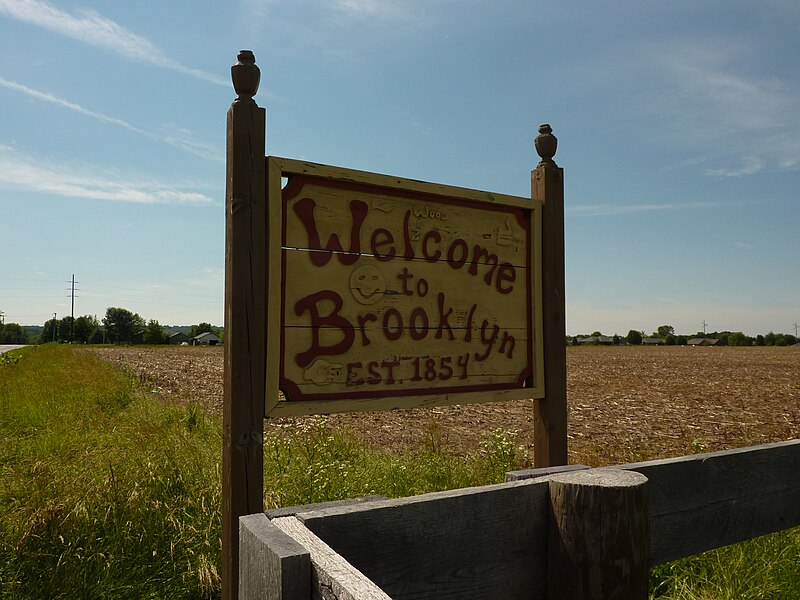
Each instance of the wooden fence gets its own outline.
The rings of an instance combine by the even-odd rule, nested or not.
[[[761,535],[800,525],[800,439],[741,449],[595,469],[577,465],[507,473],[507,483],[393,499],[377,498],[295,507],[240,518],[239,597],[278,600],[393,598],[397,600],[502,598],[506,600],[557,598],[587,599],[646,598],[648,567]]]

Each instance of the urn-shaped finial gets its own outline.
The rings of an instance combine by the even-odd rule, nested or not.
[[[542,124],[539,128],[539,134],[535,139],[535,147],[537,152],[542,159],[542,162],[553,162],[553,157],[556,153],[557,147],[557,139],[552,133],[552,127],[548,124]]]
[[[248,50],[241,50],[237,56],[238,62],[230,68],[234,87],[238,96],[237,100],[249,100],[257,93],[260,81],[260,69],[255,63],[255,57],[252,51]]]

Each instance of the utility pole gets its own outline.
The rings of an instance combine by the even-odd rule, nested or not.
[[[71,311],[70,334],[70,344],[74,343],[74,312],[75,290],[75,276],[76,275],[72,274],[71,287]]]
[[[796,339],[798,336],[798,331],[800,328],[800,324],[799,326],[797,322],[794,324],[795,334]],[[0,313],[1,315],[1,310]]]
[[[54,312],[53,315],[54,315],[53,320],[53,342],[57,341],[56,340],[57,322],[57,313]]]
[[[0,311],[0,324],[4,324],[4,312],[2,311]]]
[[[705,336],[707,327],[708,325],[706,321],[704,319],[702,323],[703,331],[704,336]]]

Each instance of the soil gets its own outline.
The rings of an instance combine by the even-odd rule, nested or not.
[[[800,438],[800,347],[568,347],[568,427],[570,462],[595,466],[695,453]],[[371,413],[353,413],[325,416],[331,426],[351,428],[373,445],[400,451],[433,445],[461,455],[477,450],[483,437],[498,428],[507,432],[519,447],[522,466],[533,461],[533,400]],[[211,413],[222,414],[223,349],[219,347],[109,347],[94,349],[101,357],[129,370],[154,393],[199,405]],[[267,419],[264,430],[310,418]]]

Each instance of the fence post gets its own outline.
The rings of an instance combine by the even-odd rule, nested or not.
[[[542,274],[543,348],[545,396],[535,402],[534,415],[534,463],[537,468],[567,464],[567,435],[565,314],[564,205],[563,171],[553,160],[557,146],[557,140],[549,124],[540,125],[535,144],[537,152],[542,159],[532,173],[531,198],[542,205]]]
[[[550,516],[548,528],[548,600],[645,600],[647,596],[649,539],[646,477],[633,471],[597,469],[571,472],[552,476],[549,480],[550,502]]]
[[[243,49],[238,55],[238,63],[232,67],[233,84],[238,95],[227,114],[227,150],[224,355],[222,511],[222,597],[226,600],[237,599],[238,579],[239,516],[263,512],[263,426],[265,401],[266,281],[265,114],[265,110],[258,107],[253,98],[258,89],[260,74],[252,52]]]

